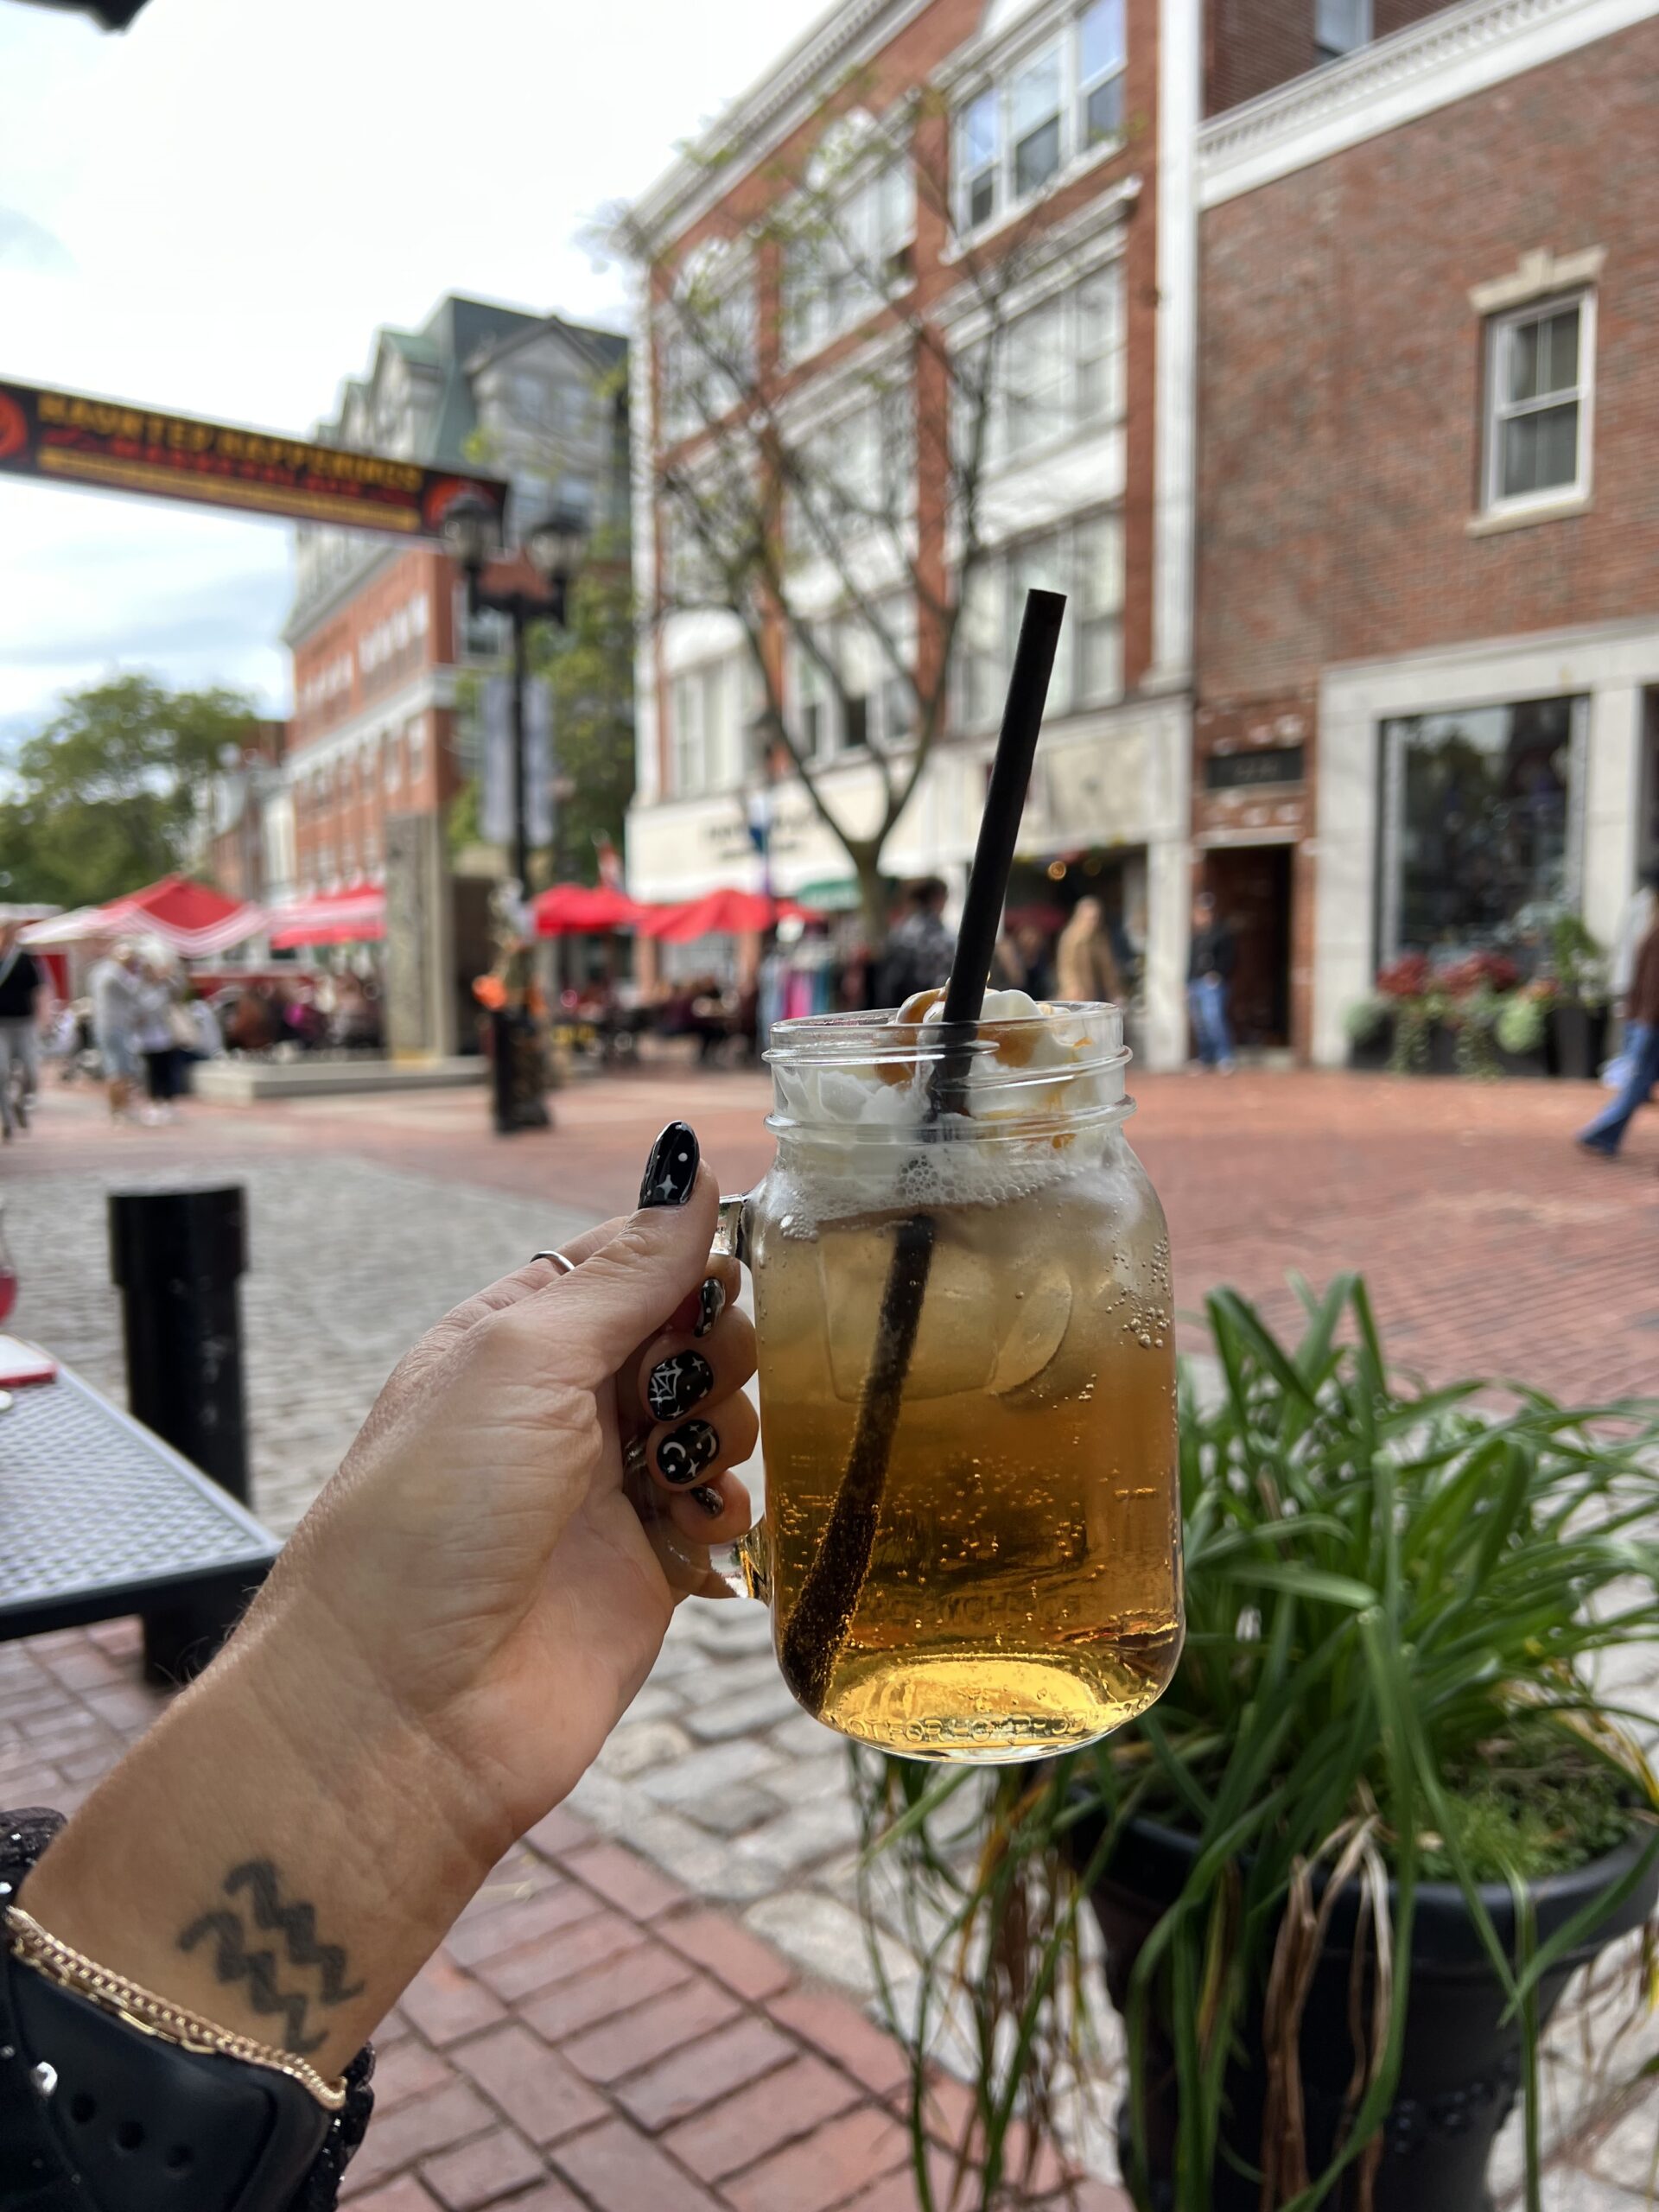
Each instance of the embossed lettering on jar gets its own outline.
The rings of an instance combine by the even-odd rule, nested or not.
[[[786,1624],[827,1523],[852,1442],[898,1224],[925,1209],[935,1224],[931,1261],[867,1574],[829,1670],[819,1717],[852,1737],[913,1757],[996,1761],[1047,1756],[1099,1738],[1152,1704],[1169,1681],[1179,1649],[1182,1624],[1173,1295],[1166,1230],[1155,1192],[1127,1142],[1121,1017],[1114,1007],[1051,1007],[982,1024],[968,1081],[932,1116],[928,1097],[942,1057],[938,1028],[869,1015],[781,1024],[772,1033],[778,1160],[751,1204],[746,1230],[754,1278],[773,1620]]]

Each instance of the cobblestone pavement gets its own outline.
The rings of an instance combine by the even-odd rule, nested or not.
[[[674,1113],[693,1119],[727,1188],[753,1181],[766,1166],[765,1084],[749,1074],[696,1076],[659,1067],[567,1089],[552,1135],[493,1141],[478,1092],[193,1112],[180,1129],[108,1131],[92,1099],[49,1094],[35,1134],[0,1157],[0,1186],[23,1289],[16,1322],[118,1395],[120,1345],[102,1222],[104,1187],[153,1176],[242,1180],[249,1190],[251,1256],[244,1293],[257,1510],[284,1531],[333,1467],[392,1363],[417,1332],[461,1296],[600,1213],[628,1207],[652,1135]],[[1471,1371],[1517,1372],[1563,1395],[1587,1398],[1652,1385],[1658,1335],[1659,1114],[1639,1120],[1624,1160],[1610,1166],[1577,1155],[1569,1141],[1592,1097],[1579,1087],[1241,1075],[1230,1082],[1147,1078],[1134,1137],[1167,1202],[1182,1303],[1220,1279],[1236,1282],[1287,1319],[1287,1268],[1320,1282],[1338,1267],[1363,1263],[1395,1353],[1437,1378]],[[855,1827],[838,1741],[794,1707],[778,1680],[759,1609],[734,1605],[682,1607],[658,1667],[571,1806],[595,1832],[626,1844],[810,1979],[868,2001],[873,1976],[853,1897]],[[1605,2075],[1587,2071],[1571,2012],[1551,2040],[1546,2138],[1565,2147],[1547,2205],[1586,2212],[1632,2203],[1659,2126],[1659,2085],[1634,2098],[1618,2090],[1659,2035],[1627,2037]],[[908,1966],[894,1918],[882,1955],[902,1983]],[[391,2191],[375,2212],[414,2212],[425,2198]],[[1103,2171],[1110,2154],[1096,2125],[1079,2137]],[[1653,1668],[1632,1681],[1635,1701],[1655,1709]],[[1518,2133],[1503,2145],[1503,2181],[1518,2173]],[[535,2212],[575,2200],[531,2193]]]
[[[816,1982],[678,1883],[561,1808],[510,1853],[377,2033],[376,2115],[344,2190],[355,2212],[902,2212],[914,2203],[904,2055],[842,1997]],[[0,1806],[73,1805],[153,1719],[163,1698],[141,1681],[138,1624],[124,1620],[0,1648]],[[1075,2197],[1054,2193],[1071,2177],[1051,2159],[1033,2174],[1030,2206],[1128,2212],[1118,2191],[1080,2177]],[[943,2183],[961,2115],[960,2093],[943,2080],[931,2114],[930,2166]]]

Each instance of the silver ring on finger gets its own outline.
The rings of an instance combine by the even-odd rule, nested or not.
[[[537,1260],[548,1260],[566,1274],[574,1274],[576,1270],[577,1263],[569,1259],[563,1251],[556,1249],[537,1250],[532,1254],[531,1263]]]

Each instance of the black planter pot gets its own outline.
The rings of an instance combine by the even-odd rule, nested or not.
[[[1541,1045],[1533,1050],[1522,1053],[1510,1052],[1494,1042],[1493,1051],[1497,1065],[1505,1077],[1544,1078],[1550,1073],[1545,1046]]]
[[[1393,1049],[1394,1025],[1391,1016],[1385,1016],[1366,1037],[1350,1039],[1348,1062],[1350,1068],[1356,1071],[1380,1071],[1387,1067]]]
[[[1553,1073],[1567,1079],[1588,1080],[1596,1077],[1604,1057],[1607,1027],[1607,1009],[1562,1000],[1550,1007],[1547,1048]]]
[[[1419,1887],[1413,1942],[1413,1967],[1402,2073],[1387,2122],[1374,2195],[1375,2212],[1491,2212],[1484,2176],[1493,2143],[1518,2094],[1522,2044],[1519,2022],[1503,2023],[1504,1999],[1457,1885],[1440,1882]],[[1355,2063],[1349,2025],[1351,1959],[1359,1908],[1359,1891],[1351,1884],[1337,1904],[1308,1995],[1300,2042],[1310,2172],[1317,2174],[1331,2157]],[[1143,1821],[1131,1826],[1091,1900],[1106,1943],[1106,1980],[1115,2005],[1125,2011],[1132,1968],[1152,1930],[1185,1885],[1198,1848],[1191,1838]],[[1141,2212],[1178,2212],[1173,2183],[1177,2107],[1173,2050],[1163,2024],[1148,2022],[1147,2131],[1152,2189]],[[1595,1895],[1610,1891],[1641,1855],[1643,1841],[1636,1834],[1617,1851],[1573,1873],[1543,1878],[1531,1886],[1537,1942],[1543,1942]],[[1246,2164],[1258,2165],[1267,2083],[1265,2055],[1249,2037],[1228,2075],[1226,2139]],[[1548,2021],[1573,1973],[1610,1942],[1643,1923],[1659,1894],[1657,1866],[1579,1947],[1540,1986],[1540,2025]],[[1220,2160],[1213,2182],[1214,2212],[1260,2212],[1261,2189]],[[1500,1940],[1516,1955],[1515,1904],[1507,1885],[1489,1885],[1481,1897]],[[1358,2199],[1351,2168],[1325,2202],[1324,2212],[1351,2212]],[[1118,2116],[1124,2171],[1130,2171],[1128,2101]]]

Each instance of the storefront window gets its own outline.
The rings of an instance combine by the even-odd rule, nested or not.
[[[1409,950],[1451,959],[1472,950],[1517,943],[1539,909],[1576,904],[1579,893],[1577,830],[1586,700],[1556,698],[1397,719],[1382,724],[1383,804],[1379,955],[1383,963]]]

